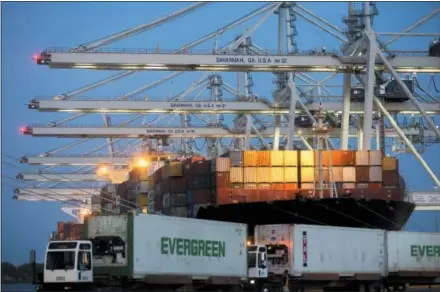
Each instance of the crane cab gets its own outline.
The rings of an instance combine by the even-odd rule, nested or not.
[[[45,255],[43,278],[43,286],[52,286],[58,288],[62,287],[71,289],[75,287],[87,286],[93,283],[93,270],[92,266],[93,262],[92,251],[92,242],[85,240],[68,240],[64,241],[52,241],[48,244]]]

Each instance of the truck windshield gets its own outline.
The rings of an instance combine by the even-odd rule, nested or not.
[[[46,270],[70,270],[74,269],[75,265],[75,252],[73,251],[52,251],[47,253],[46,268]]]

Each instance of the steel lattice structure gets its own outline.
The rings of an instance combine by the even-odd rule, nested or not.
[[[78,140],[36,156],[26,156],[21,159],[23,163],[43,166],[38,173],[21,173],[16,178],[27,181],[40,181],[35,190],[16,189],[17,199],[33,199],[48,191],[60,195],[59,200],[69,200],[76,192],[78,200],[87,200],[96,195],[96,190],[85,188],[70,193],[59,183],[94,182],[99,186],[108,182],[95,174],[95,167],[103,164],[113,166],[118,169],[126,167],[133,153],[144,152],[153,157],[166,157],[199,154],[215,157],[230,149],[293,149],[298,146],[313,149],[313,134],[309,126],[302,126],[294,121],[300,118],[309,119],[310,123],[316,122],[313,114],[322,103],[328,114],[327,121],[333,125],[331,144],[338,140],[341,149],[349,149],[349,137],[358,138],[358,149],[369,150],[372,146],[372,137],[376,138],[376,149],[384,149],[386,138],[395,139],[416,156],[436,185],[440,187],[440,182],[414,145],[427,142],[439,142],[440,132],[433,118],[440,113],[440,100],[419,87],[416,74],[440,74],[440,57],[428,55],[427,51],[394,50],[390,47],[399,37],[439,37],[440,33],[412,33],[411,31],[439,14],[440,9],[433,11],[400,33],[375,32],[371,20],[378,15],[375,2],[364,2],[361,10],[348,2],[348,14],[343,18],[344,29],[329,22],[296,2],[271,2],[208,34],[175,50],[151,49],[116,49],[103,47],[193,13],[213,3],[199,2],[151,22],[74,48],[50,48],[33,57],[37,63],[54,69],[125,70],[105,79],[72,91],[54,96],[31,99],[29,109],[45,112],[66,112],[71,114],[65,118],[46,124],[28,126],[22,129],[22,133],[38,137],[79,138]],[[176,71],[151,83],[117,97],[85,97],[86,92],[133,75],[141,71]],[[341,45],[338,51],[329,49],[325,46],[304,51],[298,49],[297,21],[305,21],[337,39]],[[178,94],[166,96],[146,96],[146,92],[177,78],[188,71],[204,71],[202,77]],[[252,36],[269,17],[278,17],[278,42],[276,51],[264,48],[252,42]],[[274,90],[271,96],[259,96],[255,90],[254,77],[257,72],[271,73]],[[106,138],[106,143],[78,156],[64,156],[57,153],[71,149],[94,138]],[[224,33],[255,17],[260,17],[254,25],[219,47],[216,40]],[[408,102],[384,103],[383,87],[393,81]],[[83,125],[69,123],[75,119],[102,114],[103,125]],[[415,91],[409,88],[399,74],[411,74],[410,78],[420,89]],[[198,50],[197,46],[216,38],[212,51]],[[353,87],[365,90],[363,100],[353,100]],[[60,168],[65,165],[80,167],[60,175]],[[404,127],[400,117],[409,115],[412,125]],[[232,74],[237,77],[237,86],[230,85],[226,79]],[[115,118],[129,114],[128,119],[116,124]],[[328,83],[342,75],[343,84]],[[415,118],[425,126],[415,126]],[[43,188],[42,183],[53,182],[50,186]],[[385,42],[383,36],[394,36]],[[107,148],[108,156],[101,151]]]

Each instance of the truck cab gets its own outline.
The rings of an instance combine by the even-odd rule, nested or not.
[[[92,242],[85,240],[70,240],[68,241],[53,241],[49,242],[45,253],[44,268],[42,280],[42,286],[40,290],[45,291],[58,290],[58,291],[75,289],[80,288],[86,288],[91,286],[93,282],[93,269]],[[35,255],[30,257],[35,261]]]

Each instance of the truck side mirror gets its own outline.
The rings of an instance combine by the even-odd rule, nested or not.
[[[36,252],[35,250],[31,250],[30,253],[29,262],[30,264],[34,264],[36,261]]]

